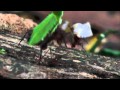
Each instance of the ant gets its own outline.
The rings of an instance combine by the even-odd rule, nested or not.
[[[53,40],[56,40],[59,45],[63,42],[65,42],[64,39],[62,41],[61,38],[64,38],[65,32],[63,31],[61,31],[57,29],[52,35],[48,34],[44,40],[45,41],[42,41],[35,45],[41,46],[40,47],[40,56],[39,60],[43,59],[42,58],[42,51],[46,49],[47,49],[48,43],[49,43]],[[23,37],[21,39],[18,45],[20,45],[20,44],[24,39],[25,37],[27,40],[27,42],[29,42],[31,35],[33,31],[34,30],[30,30],[28,31],[27,31]],[[65,45],[67,48],[66,44]]]
[[[75,34],[74,30],[77,28],[73,26],[75,25],[72,26],[69,22],[68,24],[68,21],[64,21],[62,25],[58,27],[54,33],[52,35],[48,34],[43,41],[41,41],[35,45],[39,45],[40,47],[40,58],[39,58],[41,61],[42,57],[42,51],[46,49],[48,45],[48,43],[49,43],[54,40],[57,41],[57,42],[60,46],[62,42],[64,42],[66,49],[67,47],[67,43],[68,41],[71,45],[71,48],[73,48],[77,45],[81,45],[84,50],[83,44],[81,42],[82,38],[84,41],[84,38],[78,36],[76,32]],[[25,37],[27,40],[27,42],[29,42],[31,35],[33,31],[34,30],[29,30],[28,33],[27,31],[25,35],[24,35],[19,43],[20,46],[20,44],[23,40]],[[93,35],[88,35],[85,37],[91,36]],[[82,36],[84,36],[83,34]]]

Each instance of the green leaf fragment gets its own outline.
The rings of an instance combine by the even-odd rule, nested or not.
[[[58,12],[53,12],[46,17],[42,22],[33,29],[33,32],[29,41],[28,42],[29,45],[35,45],[44,40],[45,38],[48,34],[52,35],[52,33],[56,30],[58,26],[62,21],[61,22],[62,19],[61,18],[63,15],[63,11],[56,11]]]
[[[8,52],[4,51],[6,50],[2,48],[1,50],[0,48],[0,54],[6,54]]]

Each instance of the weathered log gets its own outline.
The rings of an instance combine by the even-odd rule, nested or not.
[[[4,55],[0,55],[0,75],[7,78],[11,78],[34,79],[34,78],[41,79],[56,79],[54,78],[61,79],[84,79],[89,78],[87,79],[98,78],[120,78],[120,72],[119,74],[120,66],[120,60],[118,59],[102,56],[97,55],[93,54],[89,54],[83,51],[76,50],[74,49],[70,49],[62,47],[49,46],[47,50],[45,52],[50,48],[51,48],[51,54],[48,52],[41,61],[41,65],[37,65],[35,56],[39,56],[39,48],[38,46],[34,46],[32,47],[28,46],[25,40],[22,42],[20,46],[18,46],[18,42],[20,41],[20,37],[14,36],[16,35],[5,34],[1,34],[0,37],[0,47],[5,49],[7,52],[8,53]],[[53,61],[57,61],[56,62],[54,65]]]
[[[107,57],[89,53],[87,53],[84,51],[62,47],[56,47],[52,45],[49,45],[47,49],[43,52],[43,57],[40,64],[39,65],[36,63],[39,57],[39,46],[31,46],[27,45],[26,40],[23,41],[19,47],[18,44],[21,38],[13,33],[11,33],[14,30],[10,30],[11,24],[9,27],[0,30],[0,48],[4,48],[5,49],[7,53],[3,55],[4,54],[0,54],[0,78],[20,79],[97,79],[108,78],[106,79],[116,78],[116,79],[120,78],[120,60],[119,58],[115,58]],[[51,50],[51,54],[49,51],[46,55],[45,53],[50,50]],[[4,26],[2,25],[0,27],[1,28]],[[10,31],[10,34],[9,32],[5,32],[8,31]]]

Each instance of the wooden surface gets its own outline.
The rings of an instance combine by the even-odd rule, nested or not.
[[[86,52],[73,49],[63,48],[65,47],[59,47],[49,46],[49,48],[47,50],[50,48],[51,48],[52,52],[50,55],[49,51],[42,60],[40,65],[37,65],[35,56],[39,56],[39,48],[38,46],[32,47],[28,46],[25,41],[22,42],[20,46],[18,46],[18,44],[20,37],[14,36],[16,35],[5,34],[1,34],[0,37],[0,47],[6,49],[7,53],[8,54],[2,55],[0,55],[0,75],[7,78],[15,78],[20,79],[18,78],[27,79],[56,79],[83,79],[88,78],[86,79],[101,78],[120,78],[120,72],[119,74],[120,68],[120,60],[118,59],[102,56],[100,56],[92,54],[87,54]],[[55,61],[55,65],[54,63]]]

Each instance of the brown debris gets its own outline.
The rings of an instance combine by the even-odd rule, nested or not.
[[[24,33],[28,30],[32,29],[33,27],[37,25],[37,24],[30,19],[26,19],[18,16],[19,15],[13,14],[4,14],[0,13],[0,30],[7,30],[12,33],[16,34],[20,34]]]

